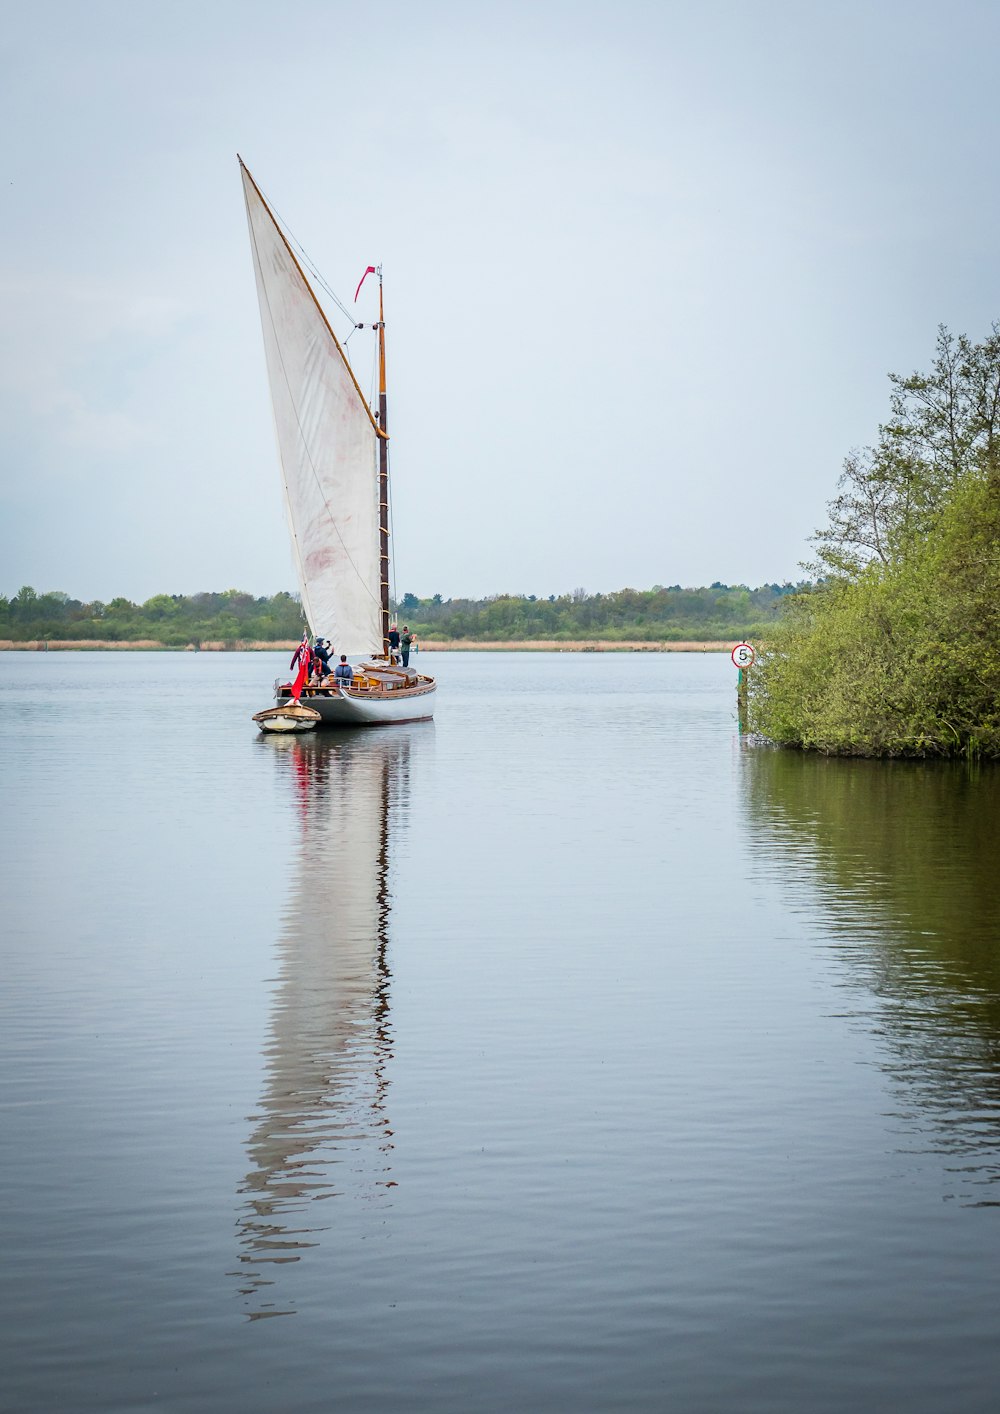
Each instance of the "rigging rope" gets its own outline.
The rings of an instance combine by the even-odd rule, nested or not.
[[[390,459],[387,454],[387,488],[390,546],[394,545],[394,529],[392,505],[392,489],[390,469]],[[390,556],[391,595],[398,614],[398,595],[396,581],[396,558],[394,554]]]
[[[352,333],[357,322],[355,314],[347,308],[327,282],[286,221],[272,204],[267,197],[269,205],[279,219],[282,227],[304,263],[316,281],[334,302],[351,325]]]
[[[265,201],[279,221],[285,235],[316,282],[327,294],[350,324],[350,332],[341,339],[341,346],[349,366],[353,368],[350,352],[347,348],[348,343],[358,329],[366,327],[358,321],[356,312],[347,307],[328,283],[284,218],[271,201],[265,194]],[[370,385],[368,404],[370,410],[374,405],[374,373]],[[373,369],[377,351],[373,351]]]
[[[394,530],[392,516],[391,455],[390,446],[386,445],[386,466],[387,502],[390,550],[394,542],[393,540]],[[375,399],[375,389],[378,365],[378,342],[373,339],[372,352],[372,364],[369,385],[369,403],[374,407]],[[395,565],[395,555],[390,553],[389,557],[390,573],[390,592],[393,602],[397,601]]]

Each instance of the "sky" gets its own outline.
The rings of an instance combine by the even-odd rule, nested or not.
[[[996,80],[1000,9],[993,1],[619,0],[381,3],[148,0],[0,0],[0,594],[28,584],[86,600],[238,588],[261,594],[293,588],[237,152],[332,288],[348,303],[368,263],[385,270],[396,592],[453,597],[796,580],[850,449],[872,442],[888,410],[888,374],[928,367],[939,323],[981,339],[1000,315],[1000,116]]]

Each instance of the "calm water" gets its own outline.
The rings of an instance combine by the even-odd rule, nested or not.
[[[1000,1254],[1000,774],[957,767],[823,761],[740,747],[734,728],[735,673],[726,656],[424,655],[443,680],[435,724],[287,741],[259,738],[249,720],[284,661],[264,655],[0,654],[3,900],[0,1406],[18,1411],[608,1411],[708,1414],[995,1410],[999,1398],[998,1261]]]

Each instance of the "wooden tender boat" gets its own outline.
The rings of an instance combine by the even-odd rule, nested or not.
[[[314,729],[322,720],[322,714],[312,707],[290,697],[288,700],[277,706],[255,713],[252,719],[263,731],[281,733],[300,732]]]

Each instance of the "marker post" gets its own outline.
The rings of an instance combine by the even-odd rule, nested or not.
[[[742,642],[733,647],[731,658],[738,671],[737,690],[738,730],[741,735],[748,731],[748,681],[749,671],[755,659],[755,651],[750,643]]]

